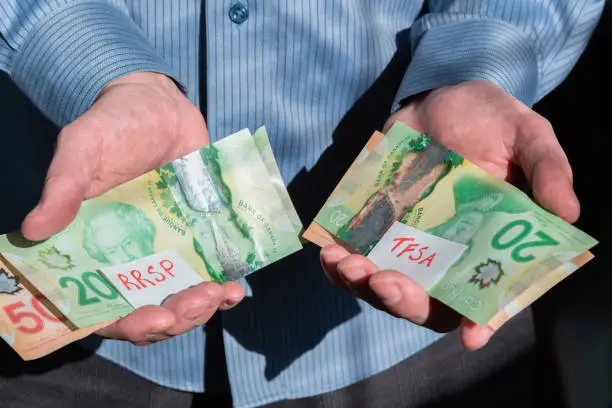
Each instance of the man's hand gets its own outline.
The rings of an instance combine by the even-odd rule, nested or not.
[[[48,171],[45,185],[40,202],[25,219],[22,228],[23,235],[31,240],[42,240],[62,230],[75,218],[82,201],[99,195],[121,184],[206,145],[209,141],[205,122],[199,111],[179,90],[171,79],[161,74],[144,72],[129,75],[111,82],[88,111],[61,131],[54,156]],[[216,284],[203,283],[171,297],[161,306],[143,307],[98,332],[102,336],[144,344],[174,336],[206,322],[217,309],[227,309],[237,304],[244,295],[244,289],[237,283]]]
[[[495,176],[514,182],[526,180],[539,204],[569,222],[575,222],[579,215],[579,204],[573,189],[571,168],[550,124],[542,117],[492,83],[484,81],[475,81],[438,89],[411,103],[392,116],[385,126],[385,131],[396,121],[401,121],[415,129],[435,139]],[[330,245],[322,250],[321,259],[324,270],[334,284],[352,292],[372,305],[391,314],[438,331],[447,332],[459,325],[461,338],[467,349],[475,349],[485,345],[493,333],[489,328],[474,324],[428,296],[426,292],[411,279],[396,271],[382,271],[366,258],[359,255],[351,255],[340,246]]]

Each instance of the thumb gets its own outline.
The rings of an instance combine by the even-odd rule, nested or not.
[[[573,185],[571,176],[567,171],[563,170],[564,161],[557,157],[548,157],[538,162],[534,168],[532,178],[533,193],[536,200],[543,207],[570,223],[576,222],[580,213],[580,205],[573,189]]]
[[[22,233],[28,240],[37,241],[45,239],[59,232],[71,223],[77,214],[91,180],[91,149],[83,142],[87,142],[86,137],[81,134],[77,135],[67,127],[60,134],[54,156],[49,168],[40,201],[37,205],[27,216],[22,225]]]
[[[534,197],[542,207],[571,223],[577,221],[580,213],[580,205],[573,188],[573,179],[571,167],[563,150],[559,144],[552,128],[546,120],[542,119],[536,126],[531,126],[524,130],[517,136],[518,154],[518,160],[532,188]]]

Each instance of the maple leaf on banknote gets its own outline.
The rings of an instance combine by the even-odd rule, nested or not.
[[[170,189],[170,185],[174,185],[178,183],[178,180],[175,174],[169,170],[169,166],[167,165],[161,167],[155,170],[160,174],[161,177],[159,181],[154,184],[160,195],[160,197],[165,208],[169,209],[170,213],[180,218],[184,217]]]
[[[494,260],[489,259],[486,263],[480,265],[475,268],[476,271],[469,281],[471,283],[479,284],[480,289],[484,289],[488,287],[492,284],[498,284],[501,278],[504,274],[500,263]]]
[[[12,277],[8,275],[8,274],[5,270],[0,268],[0,294],[13,294],[18,292],[21,288],[19,285],[19,281],[16,277]]]
[[[595,239],[542,208],[520,189],[488,173],[441,144],[397,121],[385,135],[375,133],[358,158],[344,176],[303,237],[321,246],[336,242],[375,260],[381,269],[396,269],[413,279],[430,295],[476,323],[495,329],[593,257],[589,250],[598,243]],[[397,244],[393,239],[403,237],[414,240],[405,249],[410,255],[401,263],[393,253]],[[427,262],[427,269],[420,268],[428,258],[425,253],[436,253],[436,265]]]
[[[39,259],[42,263],[50,268],[64,270],[66,271],[74,268],[74,264],[73,264],[70,256],[66,254],[62,254],[56,247],[52,246],[45,250],[41,250],[39,253]]]

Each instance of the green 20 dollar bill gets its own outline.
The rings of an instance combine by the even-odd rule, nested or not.
[[[142,304],[159,304],[158,300],[152,302],[146,297],[167,287],[177,291],[202,281],[212,280],[220,282],[239,279],[300,249],[299,235],[301,226],[276,165],[265,129],[261,128],[252,136],[248,130],[241,131],[120,186],[99,197],[84,202],[75,220],[63,231],[42,242],[30,242],[18,232],[0,236],[0,254],[17,278],[40,293],[75,327],[82,328],[126,315]]]
[[[398,269],[415,279],[431,295],[477,323],[488,324],[495,318],[495,327],[505,320],[498,315],[502,312],[508,317],[525,307],[558,281],[550,276],[566,270],[565,277],[591,258],[580,255],[597,244],[596,240],[535,204],[527,195],[513,186],[488,174],[446,147],[400,123],[396,123],[384,137],[375,138],[356,160],[303,236],[320,246],[336,241],[354,251],[367,255],[382,267]]]

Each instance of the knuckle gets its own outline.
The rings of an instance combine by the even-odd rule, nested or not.
[[[552,125],[550,121],[536,112],[529,110],[529,111],[522,113],[518,121],[519,125],[522,129],[522,133],[533,134],[554,134],[554,130]]]
[[[205,129],[205,122],[201,112],[196,106],[186,99],[182,105],[181,103],[181,112],[184,120],[188,121],[201,127]]]
[[[354,264],[363,262],[364,258],[362,255],[356,254],[351,254],[347,256],[339,263],[339,268],[345,268],[345,267],[354,265]]]
[[[185,101],[184,105],[183,103],[183,108],[186,115],[191,116],[195,119],[202,118],[202,116],[200,110],[193,104],[187,101]]]

